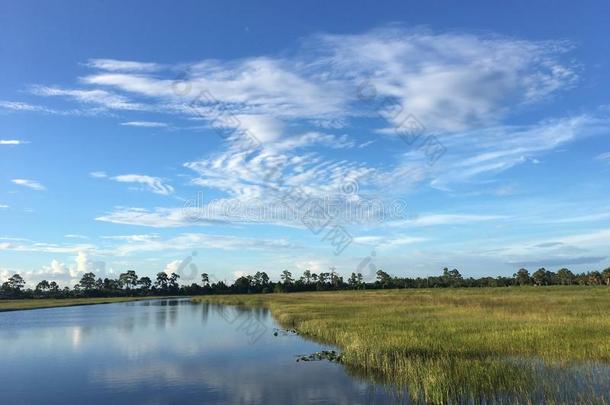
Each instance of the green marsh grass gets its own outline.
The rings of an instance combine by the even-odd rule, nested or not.
[[[406,388],[413,399],[437,403],[460,400],[477,401],[482,398],[510,398],[512,402],[536,402],[536,394],[548,403],[564,402],[566,384],[580,384],[569,371],[574,366],[587,368],[587,364],[610,364],[610,287],[529,287],[468,289],[384,290],[197,297],[193,299],[221,303],[268,307],[282,327],[297,329],[304,336],[342,348],[344,365],[350,373]],[[587,403],[605,403],[605,397],[596,398],[592,387],[591,393],[586,395]],[[578,399],[570,397],[568,403]]]

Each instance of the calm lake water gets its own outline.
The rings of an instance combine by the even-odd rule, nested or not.
[[[218,305],[194,304],[187,299],[160,300],[0,313],[0,404],[54,403],[147,403],[152,404],[185,403],[256,404],[324,403],[343,404],[394,403],[391,393],[347,375],[342,366],[328,361],[296,362],[296,356],[330,348],[291,334],[272,334],[277,326],[266,309],[248,310]]]
[[[334,349],[279,330],[268,311],[192,302],[188,299],[165,299],[147,301],[0,313],[0,404],[129,403],[161,404],[178,403],[252,404],[377,404],[409,402],[397,389],[375,385],[369,378],[350,376],[342,365],[326,361],[296,362],[298,356]],[[591,364],[565,368],[550,368],[541,362],[512,358],[512,364],[523,363],[519,370],[533,370],[530,388],[523,392],[529,403],[544,403],[551,399],[560,403],[610,403],[610,367],[606,364]],[[514,399],[501,392],[494,392],[492,402],[515,403]],[[483,398],[469,393],[467,403],[480,402]]]

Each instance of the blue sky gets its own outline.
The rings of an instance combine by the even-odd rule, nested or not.
[[[87,270],[106,277],[134,268],[141,276],[182,269],[183,281],[191,282],[188,264],[229,282],[241,274],[263,270],[276,277],[283,269],[325,271],[333,265],[343,276],[357,270],[369,275],[378,267],[397,275],[420,276],[437,274],[443,266],[456,267],[468,276],[510,275],[521,266],[588,270],[608,267],[610,146],[607,133],[610,125],[607,24],[610,7],[603,2],[512,2],[500,5],[487,2],[258,2],[149,2],[4,1],[0,9],[0,280],[17,271],[32,282],[45,278],[73,284]]]

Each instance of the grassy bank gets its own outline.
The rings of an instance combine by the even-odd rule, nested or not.
[[[207,296],[194,299],[234,304],[263,305],[271,309],[274,316],[285,327],[296,328],[299,332],[312,338],[339,346],[344,351],[343,361],[351,372],[375,377],[379,380],[406,385],[413,396],[434,402],[442,402],[456,397],[498,392],[516,394],[530,392],[540,368],[540,361],[521,361],[525,359],[535,359],[559,368],[580,361],[610,362],[610,287],[526,287],[514,288],[408,290],[383,290],[359,292],[329,292],[236,296]]]
[[[0,300],[0,312],[8,311],[25,310],[47,308],[73,306],[87,305],[102,304],[133,301],[149,299],[164,298],[162,297],[107,297],[105,298],[77,298],[55,299],[32,299],[10,300]]]

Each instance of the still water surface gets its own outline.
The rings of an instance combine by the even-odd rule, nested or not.
[[[164,299],[135,302],[0,313],[0,404],[63,404],[67,403],[102,404],[159,404],[182,403],[249,404],[380,404],[409,402],[409,395],[400,395],[401,390],[376,385],[368,378],[350,376],[341,365],[326,361],[296,362],[297,357],[332,348],[280,330],[268,311],[202,303],[193,303],[188,299]],[[610,403],[610,365],[592,364],[563,368],[552,368],[539,361],[523,359],[506,359],[524,373],[529,372],[527,389],[519,389],[521,403]],[[467,390],[455,403],[516,403],[515,398],[500,388],[482,396]],[[511,374],[501,380],[511,381]],[[418,402],[425,402],[425,398],[417,397]]]
[[[342,365],[325,361],[309,362],[296,362],[296,356],[330,348],[291,334],[273,333],[277,326],[266,309],[249,310],[210,304],[192,303],[187,299],[160,300],[0,313],[0,392],[2,404],[129,403],[163,404],[172,403],[269,404],[329,403],[340,404],[396,403],[392,392],[347,375]]]

